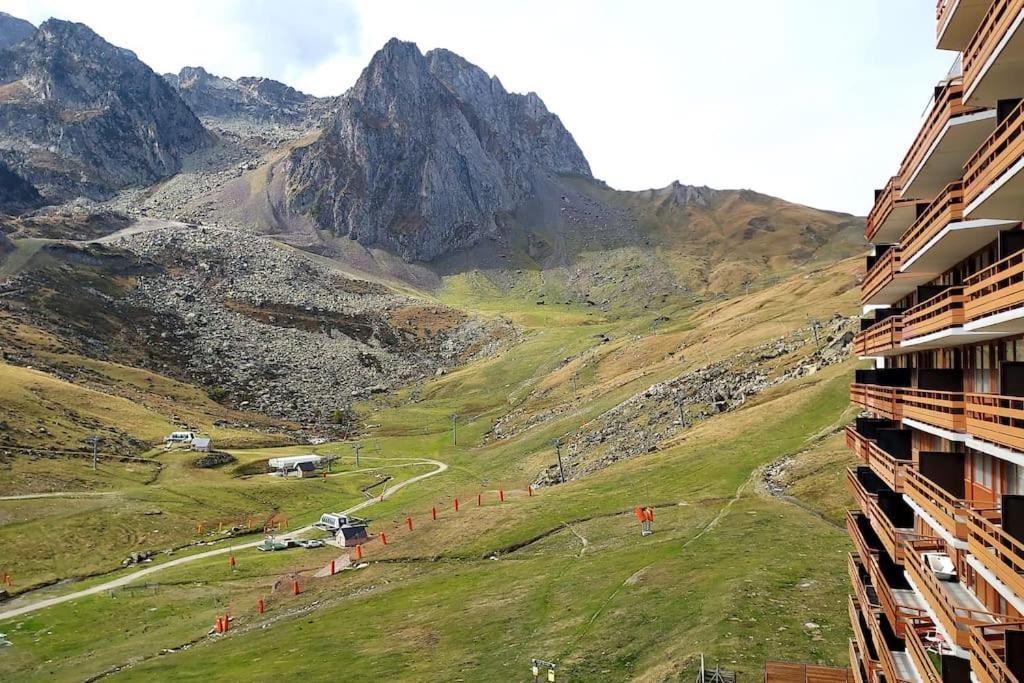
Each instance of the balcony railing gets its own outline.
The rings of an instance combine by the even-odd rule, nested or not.
[[[856,644],[861,656],[861,661],[864,665],[870,681],[877,681],[877,675],[880,670],[880,663],[877,658],[873,657],[874,644],[869,633],[864,630],[861,622],[868,620],[861,611],[862,607],[855,595],[849,595],[848,600],[848,610]]]
[[[862,610],[867,614],[869,612],[876,612],[880,610],[880,606],[877,594],[869,579],[863,579],[859,571],[863,570],[866,574],[867,570],[857,555],[850,553],[848,557],[847,569],[849,578],[854,591]]]
[[[898,493],[902,492],[906,469],[913,468],[913,460],[896,458],[884,450],[874,442],[868,442],[868,462],[874,472],[894,491]]]
[[[962,181],[958,180],[948,185],[906,231],[900,240],[903,251],[902,255],[903,261],[908,261],[922,249],[951,222],[963,220],[964,194]]]
[[[914,536],[912,532],[906,529],[897,528],[879,505],[876,498],[868,501],[867,515],[876,534],[892,560],[898,564],[902,564],[905,550],[904,541],[911,540]]]
[[[906,541],[905,566],[907,573],[930,606],[946,632],[960,648],[967,648],[970,644],[970,628],[977,626],[985,626],[996,622],[998,616],[989,612],[970,607],[955,600],[934,573],[924,565],[922,552],[945,552],[945,546],[941,541],[928,539],[915,539]]]
[[[1011,449],[1024,452],[1024,397],[1007,396],[978,393],[966,393],[965,398],[966,426],[968,432],[976,438]]]
[[[857,431],[855,425],[848,425],[845,429],[846,446],[856,455],[861,462],[866,464],[868,462],[867,449],[869,440]],[[864,401],[855,399],[851,396],[852,402],[863,405]]]
[[[964,171],[965,204],[969,205],[976,199],[1024,155],[1024,101],[1021,102],[1006,117],[965,164]]]
[[[922,683],[942,683],[942,677],[935,665],[918,631],[919,628],[927,628],[931,621],[919,620],[916,623],[905,629],[904,636],[907,651],[917,671],[922,679]]]
[[[852,384],[851,389],[851,401],[856,404],[880,416],[893,420],[900,420],[902,416],[902,407],[900,399],[901,388],[866,384]]]
[[[879,192],[874,205],[868,215],[865,228],[865,237],[868,242],[873,242],[881,227],[888,219],[899,205],[911,205],[915,203],[911,200],[903,200],[899,198],[901,192],[898,176],[892,176],[883,190]]]
[[[903,324],[902,341],[910,342],[914,339],[946,330],[962,326],[964,322],[964,290],[962,286],[951,287],[905,311],[903,315]]]
[[[971,660],[972,670],[978,683],[1022,683],[1006,663],[1007,633],[1024,633],[1024,620],[1004,620],[997,624],[976,627],[971,629]]]
[[[903,417],[919,421],[932,426],[956,432],[963,432],[965,427],[964,394],[960,392],[939,391],[913,388],[907,388],[902,391],[901,397]]]
[[[863,521],[870,525],[870,522],[865,513],[860,513],[853,511],[847,511],[846,520],[847,532],[859,556],[863,558],[869,557],[877,552],[875,549],[870,546],[860,527],[860,522]]]
[[[965,280],[965,320],[974,321],[982,318],[1014,309],[1024,305],[1024,249],[1004,258],[988,267],[972,275]]]
[[[863,658],[861,654],[860,648],[855,639],[849,638],[849,658],[853,679],[853,683],[874,683],[868,679],[868,677],[864,669]]]
[[[893,315],[873,325],[867,329],[858,333],[855,337],[854,344],[855,353],[860,356],[869,356],[882,354],[899,348],[903,331],[903,317],[899,315]]]
[[[847,484],[857,502],[858,509],[865,511],[869,500],[876,497],[865,488],[857,476],[856,468],[847,468]]]
[[[948,82],[936,96],[930,111],[914,142],[908,151],[900,168],[900,178],[903,186],[907,187],[913,174],[927,156],[933,144],[951,118],[981,110],[981,108],[965,105],[962,100],[964,89],[962,79],[956,79]]]
[[[1019,13],[1024,7],[1024,0],[995,0],[981,22],[977,31],[963,52],[964,83],[970,88],[980,75],[986,62],[996,49]]]
[[[1024,543],[1010,535],[999,526],[1001,515],[999,510],[989,508],[969,510],[967,514],[967,539],[969,552],[1020,598],[1024,599]]]
[[[920,620],[928,617],[926,610],[899,600],[898,595],[889,584],[881,568],[878,554],[873,554],[861,560],[868,572],[882,611],[885,615],[897,636],[902,638],[904,634],[915,620]]]
[[[967,521],[966,512],[967,502],[953,496],[940,486],[929,479],[917,469],[911,468],[905,472],[904,487],[905,491],[911,500],[934,519],[955,538],[961,540],[967,540]]]
[[[901,250],[899,245],[893,245],[869,268],[861,287],[861,302],[866,303],[894,280],[899,270],[901,261]]]

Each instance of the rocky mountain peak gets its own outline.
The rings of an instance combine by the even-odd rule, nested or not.
[[[658,202],[667,202],[678,206],[693,205],[708,207],[719,197],[723,195],[723,191],[704,186],[698,186],[683,184],[679,180],[675,180],[666,187],[653,189],[640,192],[639,194]]]
[[[311,121],[322,112],[326,101],[301,92],[276,80],[260,77],[244,77],[233,79],[212,74],[202,67],[186,66],[177,74],[165,74],[164,79],[175,88],[197,116],[219,119],[230,119],[291,124]]]
[[[33,34],[36,30],[35,26],[29,22],[0,11],[0,50],[16,44],[26,39]]]
[[[535,94],[521,95],[507,92],[500,81],[449,50],[433,50],[425,55],[414,44],[392,38],[376,53],[353,87],[339,101],[319,140],[291,154],[288,167],[288,200],[291,211],[309,215],[320,227],[352,238],[367,246],[379,246],[396,252],[408,260],[431,260],[471,245],[485,235],[498,232],[516,208],[532,196],[540,179],[565,174],[591,176],[589,165],[571,135]]]
[[[6,95],[0,102],[0,160],[40,192],[47,202],[61,201],[78,196],[105,198],[113,191],[131,185],[150,184],[179,170],[183,156],[210,143],[210,135],[173,89],[130,51],[110,44],[84,24],[49,19],[27,38],[5,49],[0,60],[0,83]]]

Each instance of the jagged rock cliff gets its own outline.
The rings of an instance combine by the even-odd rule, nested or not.
[[[530,196],[538,179],[565,174],[591,177],[589,165],[570,133],[535,94],[521,95],[508,93],[499,81],[451,52],[437,49],[424,56],[414,44],[392,39],[376,54],[355,85],[339,100],[318,141],[292,152],[288,167],[288,200],[291,211],[309,214],[322,228],[354,239],[367,246],[378,246],[399,253],[405,260],[431,260],[471,245],[485,235],[498,232],[518,205]]]
[[[24,40],[33,34],[36,29],[32,23],[0,11],[0,50],[16,44]]]
[[[246,119],[259,122],[285,123],[292,124],[312,120],[324,110],[326,100],[306,94],[275,80],[261,77],[243,77],[236,80],[211,74],[201,67],[185,67],[177,74],[165,74],[164,78],[175,88],[197,116],[221,119]]]
[[[49,203],[80,196],[105,199],[113,190],[133,185],[150,184],[179,170],[183,156],[208,144],[212,138],[174,89],[129,51],[111,45],[83,24],[49,19],[25,40],[0,51],[0,157],[12,170],[34,186]]]

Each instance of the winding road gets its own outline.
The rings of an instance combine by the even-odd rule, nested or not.
[[[178,558],[153,566],[141,569],[112,580],[78,591],[64,595],[48,598],[0,611],[0,622],[9,619],[84,597],[127,585],[143,578],[171,568],[231,552],[254,547],[262,543],[263,539],[242,544],[230,545],[216,549]],[[353,514],[390,497],[403,488],[442,473],[448,469],[448,465],[440,461],[429,459],[423,459],[414,464],[431,464],[435,466],[434,470],[413,477],[386,488],[379,496],[366,500],[343,511],[343,514]],[[313,530],[312,524],[289,532],[290,536]]]

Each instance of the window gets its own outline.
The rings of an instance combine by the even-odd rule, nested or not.
[[[1011,495],[1024,495],[1024,467],[1010,463],[1006,463],[1007,473],[1007,488],[1005,493]]]
[[[992,473],[993,465],[992,458],[985,454],[976,452],[972,455],[973,467],[973,479],[975,484],[979,485],[991,490],[993,481]]]

